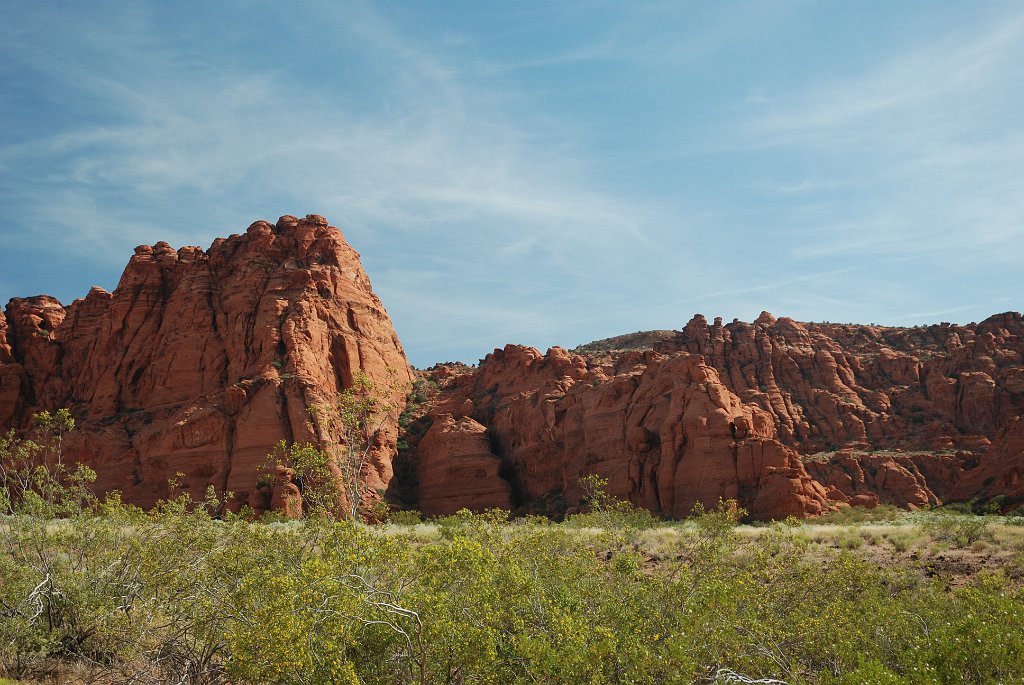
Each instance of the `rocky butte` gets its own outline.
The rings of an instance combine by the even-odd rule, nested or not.
[[[268,452],[279,439],[328,445],[338,437],[310,424],[310,406],[331,406],[359,368],[381,387],[395,386],[396,411],[384,425],[373,448],[366,488],[371,494],[388,485],[397,436],[397,419],[411,376],[401,344],[354,251],[322,216],[310,215],[302,219],[286,215],[273,224],[258,220],[244,234],[216,240],[206,252],[196,246],[174,249],[165,242],[138,246],[113,293],[96,288],[67,307],[48,295],[11,300],[0,320],[0,426],[24,428],[34,411],[70,407],[78,425],[66,445],[66,454],[97,469],[99,491],[121,490],[126,501],[147,507],[172,494],[167,483],[179,473],[180,488],[200,498],[209,486],[234,493],[233,507],[249,504],[260,511],[275,501],[284,510],[297,489],[287,473],[265,473]]]
[[[610,493],[671,517],[686,516],[697,501],[713,508],[720,497],[735,499],[756,518],[805,517],[849,505],[923,507],[951,500],[993,500],[1006,510],[1024,503],[1024,322],[1018,313],[999,314],[977,324],[906,328],[798,322],[764,313],[752,323],[695,317],[679,330],[638,333],[545,353],[515,344],[493,351],[475,367],[447,363],[419,373],[413,402],[400,417],[414,373],[355,252],[322,216],[254,222],[244,234],[216,240],[208,250],[157,243],[138,247],[112,294],[97,288],[67,307],[49,296],[12,299],[0,321],[0,428],[24,429],[35,411],[68,407],[78,421],[65,452],[97,469],[100,491],[121,490],[126,501],[147,507],[182,490],[200,498],[208,487],[235,493],[231,506],[300,514],[302,485],[288,468],[268,469],[267,455],[280,439],[330,447],[341,440],[324,422],[311,422],[310,407],[327,408],[362,369],[394,406],[374,444],[364,486],[371,499],[382,493],[432,514],[493,507],[558,514],[579,506],[579,477],[595,472],[609,479]]]

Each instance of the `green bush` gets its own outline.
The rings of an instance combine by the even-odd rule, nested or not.
[[[399,526],[413,526],[422,522],[423,518],[422,514],[416,510],[398,510],[389,513],[386,520],[387,523]]]
[[[848,525],[856,523],[877,522],[893,522],[904,516],[906,512],[891,504],[883,504],[873,508],[863,507],[843,507],[836,511],[826,513],[814,520],[814,523],[821,524]]]
[[[942,510],[924,513],[919,528],[934,541],[945,542],[961,547],[968,547],[977,541],[991,536],[989,517]]]
[[[976,583],[948,588],[913,570],[879,568],[843,550],[811,559],[783,526],[763,529],[754,537],[738,534],[728,505],[675,527],[656,566],[629,535],[581,535],[575,528],[546,524],[504,525],[498,515],[463,513],[437,521],[447,534],[430,542],[348,522],[314,519],[276,527],[230,517],[217,521],[186,498],[177,498],[146,514],[110,502],[106,513],[56,521],[17,516],[6,519],[0,556],[0,603],[0,663],[12,676],[48,662],[91,664],[116,682],[134,679],[199,683],[441,683],[446,682],[651,683],[731,682],[726,677],[773,678],[789,683],[1002,683],[1024,678],[1024,596],[1001,574],[981,576]]]
[[[116,496],[100,502],[65,484],[59,470],[43,471],[60,480],[24,489],[17,478],[0,531],[0,674],[20,678],[65,681],[61,669],[82,668],[81,682],[273,683],[391,685],[438,683],[660,684],[770,682],[811,685],[963,683],[992,684],[1024,681],[1024,596],[1019,582],[1001,573],[987,573],[953,587],[914,568],[881,567],[858,557],[858,550],[814,548],[783,523],[751,531],[736,527],[744,512],[728,500],[659,532],[657,558],[647,551],[630,512],[605,498],[600,507],[559,526],[538,518],[509,523],[505,511],[461,512],[434,520],[442,534],[428,539],[407,531],[318,516],[281,525],[250,522],[239,516],[213,517],[224,502],[179,496],[145,512],[123,505]],[[595,532],[578,529],[587,516],[615,524]],[[7,441],[8,456],[26,445]],[[848,537],[863,543],[861,532],[851,527]]]
[[[586,510],[582,513],[570,515],[565,520],[564,525],[576,528],[595,528],[611,530],[632,529],[646,529],[664,524],[663,520],[652,514],[649,510],[636,507],[629,502],[617,498],[607,493],[608,480],[596,474],[590,474],[579,479],[579,484],[584,494],[582,504]]]

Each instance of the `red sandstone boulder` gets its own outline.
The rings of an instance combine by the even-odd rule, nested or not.
[[[234,491],[236,505],[249,501],[268,452],[278,440],[310,441],[327,447],[339,439],[328,427],[310,425],[309,406],[330,406],[360,368],[396,408],[385,422],[374,446],[366,484],[369,497],[388,485],[397,436],[397,420],[411,376],[401,345],[352,248],[321,216],[285,217],[274,224],[258,220],[244,234],[216,240],[208,251],[189,246],[175,250],[166,243],[138,246],[113,294],[96,288],[66,308],[49,296],[11,300],[0,328],[0,425],[24,427],[33,411],[70,406],[79,426],[67,444],[68,453],[97,469],[99,490],[121,490],[126,501],[147,507],[168,494],[167,480],[180,471],[184,488],[198,497],[212,484],[218,491]],[[292,506],[294,492],[283,484],[275,497],[279,504]]]
[[[294,482],[295,471],[279,465],[275,470],[274,478],[270,498],[270,509],[281,513],[285,516],[291,518],[301,518],[303,511],[303,500],[300,490]]]

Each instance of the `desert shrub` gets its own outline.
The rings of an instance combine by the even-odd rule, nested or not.
[[[642,530],[664,525],[664,521],[645,509],[632,506],[628,503],[623,503],[623,505],[616,508],[570,515],[566,519],[563,525],[570,528],[593,528],[609,530],[620,530],[625,529]]]
[[[539,526],[546,527],[556,525],[553,521],[546,516],[533,514],[526,514],[528,515],[518,516],[512,519],[511,523],[519,527],[524,527]]]
[[[641,530],[663,525],[664,521],[645,509],[637,507],[627,501],[619,499],[607,493],[608,480],[593,473],[579,479],[579,483],[584,493],[582,504],[586,510],[582,513],[570,515],[564,520],[564,525],[575,528],[594,528],[612,530],[632,529]]]
[[[967,547],[984,538],[991,537],[991,525],[988,517],[969,514],[957,513],[946,510],[939,510],[925,513],[919,525],[921,530],[929,536],[933,541],[949,543],[959,547]]]
[[[882,504],[873,508],[863,507],[843,507],[835,511],[826,513],[815,519],[813,523],[822,524],[847,525],[858,523],[875,522],[894,522],[907,513],[892,504]]]
[[[387,523],[399,526],[413,526],[422,522],[423,518],[422,514],[416,510],[400,510],[396,511],[391,511],[386,518]]]
[[[863,546],[865,542],[865,539],[854,531],[848,530],[838,537],[837,543],[842,549],[854,550]]]
[[[913,542],[913,538],[903,535],[894,535],[889,537],[889,541],[897,552],[906,552],[910,547]]]
[[[502,525],[483,515],[464,513],[448,518],[449,535],[413,544],[401,530],[384,535],[370,527],[318,518],[282,527],[210,517],[205,508],[178,497],[149,515],[113,504],[107,516],[49,522],[32,534],[45,534],[55,588],[61,588],[61,623],[0,617],[2,659],[8,670],[35,657],[100,664],[113,679],[158,682],[345,683],[495,682],[520,683],[729,682],[726,677],[773,678],[789,683],[1012,683],[1024,675],[1024,601],[1019,590],[998,573],[952,589],[912,572],[878,568],[845,551],[826,551],[812,559],[784,526],[763,529],[754,537],[740,536],[732,525],[735,509],[702,514],[658,540],[664,558],[654,567],[628,535],[580,535],[572,529],[553,525]],[[5,606],[30,595],[38,582],[5,547],[0,559],[5,582],[0,591]]]
[[[428,538],[409,530],[374,527],[323,517],[270,525],[219,512],[224,503],[212,496],[196,503],[187,494],[161,503],[151,513],[125,506],[114,496],[75,511],[68,496],[58,519],[18,508],[0,521],[0,671],[5,675],[38,675],[47,662],[86,669],[82,681],[203,683],[361,683],[366,685],[444,683],[688,683],[780,681],[794,685],[849,685],[853,683],[1010,683],[1024,680],[1024,599],[1019,583],[995,572],[952,587],[913,568],[878,567],[859,558],[855,549],[810,548],[801,528],[778,524],[753,531],[736,528],[743,513],[733,502],[723,501],[711,512],[697,506],[689,520],[639,534],[633,526],[589,531],[540,519],[507,523],[507,511],[461,512],[434,521],[442,534]],[[862,532],[852,527],[841,534],[863,544]],[[616,515],[609,505],[581,516]]]
[[[231,594],[229,607],[233,618],[226,626],[226,674],[243,681],[265,683],[359,683],[356,662],[381,670],[389,666],[380,660],[394,657],[398,638],[414,624],[413,615],[402,608],[404,580],[412,569],[401,546],[346,522],[311,522],[317,542],[314,552],[290,558],[263,559],[259,567],[246,573],[236,592]],[[389,665],[402,668],[395,675],[405,674],[408,664],[404,661]]]
[[[838,685],[910,685],[914,680],[905,679],[878,660],[862,657],[858,662],[857,667],[834,682]]]
[[[0,574],[9,580],[0,591],[3,605],[10,609],[0,619],[0,635],[8,650],[5,655],[15,673],[35,663],[79,661],[99,665],[127,680],[149,677],[156,679],[197,682],[220,672],[219,658],[223,650],[223,600],[242,574],[246,552],[260,535],[225,535],[238,528],[224,526],[212,519],[207,509],[184,495],[146,514],[110,498],[97,509],[56,520],[21,515],[9,518],[3,530],[4,554],[0,556]]]

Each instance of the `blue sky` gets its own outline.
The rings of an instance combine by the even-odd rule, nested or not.
[[[1024,306],[1024,9],[1020,2],[340,2],[61,2],[0,0],[0,300],[45,292],[69,302],[95,284],[112,289],[135,245],[160,241],[204,246],[261,218],[319,213],[341,227],[362,258],[414,364],[476,359],[507,342],[568,346],[635,330],[681,327],[693,313],[751,320],[763,309],[800,319],[907,325],[943,321],[968,322]]]

